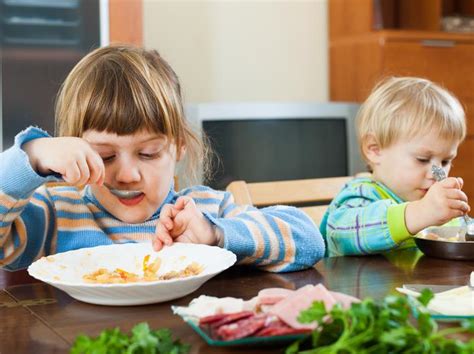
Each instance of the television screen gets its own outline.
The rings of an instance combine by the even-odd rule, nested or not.
[[[345,117],[317,118],[304,117],[306,118],[270,119],[240,119],[206,120],[202,121],[202,129],[208,137],[215,154],[213,163],[214,167],[214,174],[207,184],[213,188],[223,190],[232,181],[241,179],[247,182],[254,182],[341,176],[349,175],[348,166],[346,121]]]

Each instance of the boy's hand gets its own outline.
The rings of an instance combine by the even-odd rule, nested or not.
[[[443,180],[432,185],[424,197],[420,200],[408,203],[405,213],[405,220],[407,229],[411,234],[415,234],[427,227],[444,224],[454,218],[464,215],[470,211],[466,194],[461,190],[463,183],[461,178],[450,177]]]
[[[39,138],[23,144],[22,148],[28,155],[32,167],[38,174],[47,175],[53,173],[60,174],[67,183],[74,185],[97,184],[102,185],[105,177],[105,168],[102,159],[98,153],[83,139],[75,137],[60,137],[56,138]]]
[[[218,242],[218,234],[215,228],[207,219],[197,207],[193,199],[186,196],[182,196],[177,199],[175,205],[168,204],[163,206],[157,225],[153,242],[154,251],[159,251],[165,245],[170,245],[174,242],[197,243],[211,245],[216,245]]]

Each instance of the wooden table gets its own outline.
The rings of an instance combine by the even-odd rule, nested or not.
[[[126,332],[138,323],[146,320],[152,328],[169,327],[175,336],[192,345],[191,353],[274,353],[283,352],[282,348],[234,348],[210,347],[186,324],[179,317],[172,314],[170,305],[186,305],[194,298],[202,294],[221,297],[228,296],[247,298],[254,297],[261,288],[273,287],[298,288],[306,284],[322,283],[330,289],[347,293],[362,298],[368,296],[379,299],[403,284],[414,283],[448,285],[465,285],[468,279],[470,272],[474,270],[474,262],[441,260],[422,256],[420,259],[413,249],[393,254],[390,259],[380,256],[327,258],[321,261],[312,269],[299,272],[283,274],[271,274],[244,267],[234,267],[210,280],[195,292],[186,297],[161,304],[129,307],[113,307],[92,305],[76,301],[63,292],[43,283],[33,283],[8,286],[0,292],[0,353],[67,353],[78,333],[96,336],[105,328],[119,327]]]

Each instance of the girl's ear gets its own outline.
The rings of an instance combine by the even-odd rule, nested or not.
[[[377,165],[380,161],[381,152],[381,148],[378,141],[374,135],[373,134],[369,134],[363,139],[362,146],[362,150],[364,155],[368,161],[370,165]]]
[[[177,150],[177,155],[176,160],[177,162],[181,161],[184,157],[186,153],[186,147],[187,146],[183,145],[178,149]]]

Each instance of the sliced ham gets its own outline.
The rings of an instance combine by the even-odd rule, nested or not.
[[[274,304],[284,299],[291,294],[296,290],[292,290],[284,288],[268,288],[260,291],[259,290],[258,297],[258,304],[263,305],[269,305]]]
[[[331,294],[340,305],[345,309],[347,309],[351,307],[352,303],[357,303],[361,301],[359,299],[349,295],[342,293],[338,292],[330,291]]]
[[[322,301],[325,305],[326,309],[331,309],[336,304],[336,300],[326,288],[321,284],[315,285],[317,286],[307,285],[297,290],[273,306],[273,308],[268,312],[279,317],[283,322],[287,323],[290,327],[298,329],[314,329],[317,325],[316,323],[304,324],[300,323],[297,319],[302,310],[309,308],[314,301]]]

